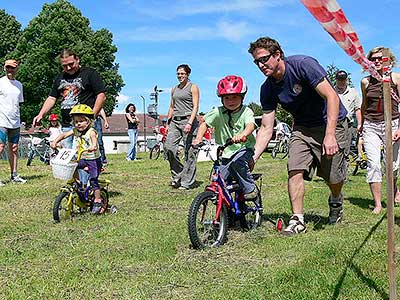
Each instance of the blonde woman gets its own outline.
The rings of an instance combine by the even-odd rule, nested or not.
[[[384,114],[384,110],[382,82],[369,75],[365,77],[361,80],[362,101],[361,111],[362,117],[362,125],[360,129],[360,134],[362,131],[365,150],[368,162],[366,180],[369,184],[374,201],[374,205],[373,214],[379,214],[382,209],[381,199],[382,195],[381,189],[382,185],[381,152],[381,144],[385,147],[386,143]],[[400,144],[398,141],[400,137],[399,122],[399,113],[400,77],[400,73],[391,72],[390,77],[392,113],[393,155],[394,185],[395,201],[400,203],[400,194],[396,186],[399,163],[399,148]],[[367,58],[374,63],[376,69],[382,76],[382,65],[383,47],[376,47],[369,51]],[[389,49],[391,65],[395,67],[397,60],[393,54]]]

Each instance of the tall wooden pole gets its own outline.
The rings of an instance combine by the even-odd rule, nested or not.
[[[387,220],[388,224],[387,229],[387,245],[388,261],[389,283],[389,300],[397,300],[396,289],[396,273],[395,250],[394,219],[394,206],[393,163],[392,129],[392,111],[391,98],[390,75],[390,62],[389,58],[390,56],[389,49],[385,48],[383,50],[383,60],[382,64],[383,76],[383,89],[384,111],[386,142],[386,168],[387,190]]]

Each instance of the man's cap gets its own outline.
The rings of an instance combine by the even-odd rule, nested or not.
[[[336,72],[336,79],[347,79],[348,75],[346,71],[342,70],[340,70]]]
[[[8,60],[6,60],[4,64],[4,66],[10,66],[15,68],[18,67],[18,62],[16,60],[10,59]]]

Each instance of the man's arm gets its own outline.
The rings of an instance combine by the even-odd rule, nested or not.
[[[339,111],[339,97],[325,77],[315,88],[319,95],[327,101],[327,122],[325,135],[323,143],[323,155],[331,156],[338,152],[339,149],[336,138],[336,128]]]
[[[109,127],[109,125],[106,114],[105,113],[104,109],[103,107],[100,111],[99,116],[100,114],[100,116],[104,121],[104,128],[108,129]]]
[[[106,97],[105,93],[103,91],[96,96],[95,103],[93,109],[93,111],[96,117],[100,112],[102,108],[103,108]]]
[[[264,112],[262,116],[261,125],[259,129],[256,137],[255,152],[253,158],[255,163],[257,161],[264,151],[268,144],[271,139],[273,132],[275,116],[275,111],[271,111],[269,112]]]
[[[45,101],[43,104],[41,109],[38,115],[35,117],[34,118],[32,122],[32,127],[34,127],[38,125],[43,118],[44,115],[53,108],[56,102],[56,98],[51,96],[49,96]]]

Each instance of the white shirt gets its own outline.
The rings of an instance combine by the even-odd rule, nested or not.
[[[6,76],[0,77],[0,127],[3,127],[11,129],[20,128],[20,103],[24,102],[23,95],[23,88],[21,83],[17,80],[11,80]]]
[[[338,95],[342,103],[345,107],[347,111],[347,117],[348,119],[353,121],[353,114],[354,116],[356,110],[361,108],[361,100],[356,89],[351,87],[347,86],[344,92],[342,93],[338,93]],[[338,91],[337,87],[335,91]]]

